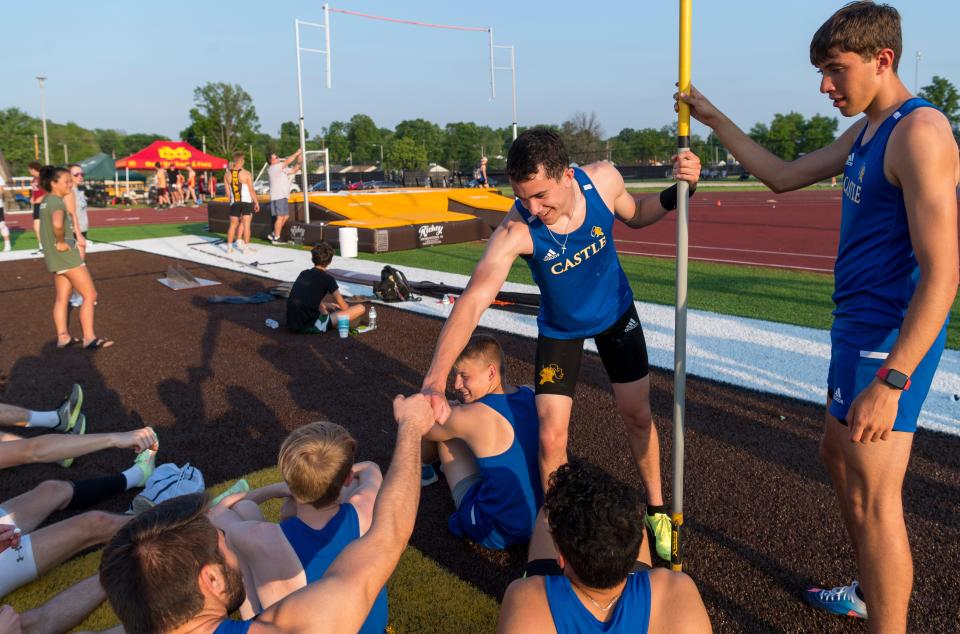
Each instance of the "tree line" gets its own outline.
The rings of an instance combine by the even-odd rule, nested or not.
[[[469,122],[453,122],[443,126],[421,118],[402,121],[392,129],[378,126],[368,114],[355,114],[347,121],[333,121],[315,134],[305,133],[307,150],[328,149],[332,164],[377,165],[387,169],[421,170],[434,163],[462,172],[473,168],[483,154],[489,158],[491,170],[503,169],[512,138],[510,127],[496,128]],[[190,126],[181,131],[180,138],[199,148],[206,142],[208,153],[226,157],[238,150],[248,152],[252,147],[256,164],[261,164],[271,152],[286,156],[299,149],[299,126],[294,120],[282,123],[276,136],[262,131],[253,99],[239,84],[209,83],[194,89],[194,105],[189,111]],[[668,162],[676,147],[676,122],[657,128],[626,128],[608,137],[595,113],[577,112],[561,124],[541,124],[556,131],[565,141],[573,161],[582,164],[604,159],[620,164],[658,165]],[[840,124],[836,118],[817,115],[807,118],[798,112],[776,113],[770,122],[757,122],[749,131],[749,136],[784,160],[791,160],[834,141]],[[122,158],[165,136],[155,134],[130,134],[110,129],[89,130],[74,123],[47,122],[51,160],[58,163],[63,157],[62,145],[66,143],[71,160],[84,159],[99,151]],[[34,135],[40,135],[40,121],[15,108],[0,111],[0,148],[16,174],[26,174],[26,164],[34,158]],[[944,111],[960,141],[960,93],[949,80],[936,76],[918,93]],[[727,159],[727,151],[712,133],[705,139],[693,134],[691,147],[707,166]]]

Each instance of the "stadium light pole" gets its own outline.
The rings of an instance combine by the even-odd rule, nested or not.
[[[497,45],[491,44],[491,50],[496,49],[502,49],[509,50],[510,54],[510,66],[492,66],[492,70],[507,70],[511,71],[512,90],[512,132],[513,140],[516,140],[518,132],[517,121],[517,104],[516,81],[515,47],[512,45]],[[495,100],[495,84],[494,82],[492,93]],[[491,55],[491,66],[494,63]]]
[[[678,571],[682,570],[681,528],[683,523],[683,496],[685,405],[688,253],[688,219],[689,183],[679,179],[677,203],[677,251],[674,371],[674,413],[672,446],[673,488],[671,522],[672,526],[671,569]],[[679,91],[688,93],[690,89],[692,22],[692,0],[679,0]],[[677,146],[678,154],[690,148],[690,110],[688,105],[680,100],[679,105]]]
[[[40,95],[40,100],[42,127],[44,151],[44,163],[50,165],[47,127],[47,123],[45,111],[45,76],[38,76],[35,78],[39,81]]]
[[[295,19],[295,36],[297,71],[297,83],[299,110],[299,134],[301,158],[304,162],[301,171],[301,190],[303,198],[304,216],[305,223],[310,224],[310,216],[308,198],[309,188],[306,161],[304,106],[302,84],[302,73],[301,52],[307,52],[318,53],[326,56],[326,88],[331,88],[330,32],[329,27],[329,4],[323,4],[324,24],[318,24]],[[304,26],[323,29],[325,34],[325,50],[302,47],[300,40],[300,26]],[[329,191],[329,177],[326,181],[326,191]]]
[[[915,86],[914,93],[916,94],[919,90],[919,83],[918,79],[919,75],[919,70],[920,62],[922,58],[922,51],[918,50],[915,57]]]

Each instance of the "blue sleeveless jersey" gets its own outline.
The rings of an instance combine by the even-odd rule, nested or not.
[[[539,333],[553,339],[574,339],[592,337],[608,329],[632,305],[633,295],[616,253],[613,238],[614,215],[604,202],[584,170],[575,167],[574,174],[586,201],[586,216],[581,226],[569,234],[563,235],[553,233],[517,200],[516,207],[520,215],[528,224],[533,244],[533,255],[523,256],[541,293],[541,305],[538,317]]]
[[[598,620],[592,613],[588,611],[574,591],[568,578],[562,575],[550,575],[544,577],[545,590],[552,617],[558,634],[566,634],[599,632],[613,634],[646,634],[649,625],[651,593],[648,570],[628,575],[623,591],[614,608],[610,619],[605,622]]]
[[[903,191],[889,182],[884,173],[884,155],[892,131],[901,119],[917,108],[934,106],[923,99],[912,97],[882,123],[868,142],[862,143],[866,127],[860,134],[848,155],[843,177],[842,215],[838,255],[835,266],[834,329],[845,332],[859,332],[900,327],[919,280],[919,268],[911,244]]]
[[[450,516],[448,525],[452,533],[460,537],[467,537],[490,548],[505,548],[511,545],[528,542],[532,534],[536,516],[543,499],[539,468],[539,423],[534,393],[530,388],[523,386],[512,394],[490,394],[476,401],[496,410],[514,429],[514,440],[506,451],[496,456],[476,458],[482,480],[465,495],[460,508]]]
[[[246,634],[249,630],[252,624],[253,620],[245,621],[231,620],[227,619],[220,622],[220,623],[214,631],[214,634]]]
[[[290,518],[282,522],[280,526],[286,538],[296,553],[304,569],[308,584],[321,579],[333,561],[345,547],[360,536],[357,511],[350,503],[340,504],[339,511],[321,530],[314,530],[296,517]],[[383,588],[377,598],[365,622],[360,630],[361,634],[382,634],[386,629],[388,622],[387,588]],[[333,605],[327,609],[336,609]]]

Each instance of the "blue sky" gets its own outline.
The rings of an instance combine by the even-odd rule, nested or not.
[[[0,11],[5,27],[3,80],[0,84],[0,109],[14,106],[39,115],[37,75],[47,75],[47,114],[52,120],[136,132],[157,132],[175,137],[187,125],[194,87],[211,80],[238,83],[253,96],[263,130],[276,136],[280,123],[298,117],[293,18],[322,22],[321,1],[140,2],[50,0],[41,7],[31,2],[3,2]],[[330,6],[406,19],[471,26],[493,26],[497,43],[516,45],[519,123],[560,123],[576,111],[596,112],[608,136],[625,127],[658,127],[673,120],[671,96],[676,79],[677,3],[666,0],[587,2],[524,0],[479,2],[336,0]],[[497,72],[497,100],[490,100],[486,34],[418,28],[331,14],[333,89],[324,89],[322,56],[304,55],[304,89],[307,129],[313,134],[334,119],[345,119],[358,112],[370,114],[380,127],[392,127],[403,119],[421,117],[441,123],[463,120],[504,127],[511,122],[510,72]],[[820,0],[789,2],[782,0],[694,0],[694,83],[745,128],[787,110],[835,115],[829,102],[817,92],[818,76],[808,62],[808,42],[815,29],[843,2]],[[916,51],[921,49],[920,86],[938,73],[960,86],[960,4],[954,0],[894,1],[904,18],[904,51],[900,74],[912,90]],[[322,33],[306,33],[303,45],[322,49]]]

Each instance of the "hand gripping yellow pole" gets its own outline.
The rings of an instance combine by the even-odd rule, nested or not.
[[[683,568],[681,532],[683,521],[683,491],[686,361],[687,294],[688,268],[688,218],[689,184],[682,180],[678,182],[677,219],[677,252],[674,373],[675,377],[672,452],[673,478],[671,568],[679,572]],[[680,9],[679,50],[679,78],[678,87],[681,92],[689,92],[690,86],[692,15],[692,0],[679,0]],[[681,101],[679,105],[678,134],[678,153],[690,149],[690,117],[689,106]]]

